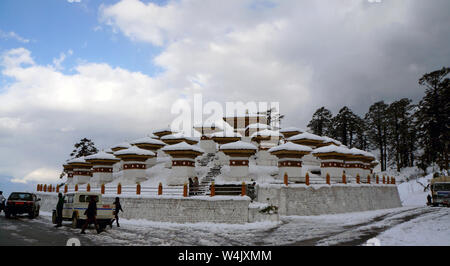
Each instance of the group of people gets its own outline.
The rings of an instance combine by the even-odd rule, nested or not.
[[[84,213],[87,219],[82,227],[81,234],[85,234],[85,231],[90,224],[94,224],[98,234],[99,233],[103,232],[99,225],[96,218],[97,214],[97,203],[95,197],[91,197],[87,208]],[[56,221],[57,225],[55,227],[62,227],[62,214],[64,203],[65,197],[60,192],[58,195],[58,201],[56,209],[57,214],[56,217]],[[115,208],[115,219],[111,222],[110,227],[116,221],[117,227],[120,227],[119,220],[119,211],[123,211],[120,201],[119,197],[116,197],[114,202]]]
[[[194,177],[194,179],[190,178],[189,179],[189,195],[198,195],[199,187],[199,181],[197,177]]]

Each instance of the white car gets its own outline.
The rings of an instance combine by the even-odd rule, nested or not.
[[[84,214],[87,208],[91,198],[94,197],[97,203],[97,215],[96,217],[97,221],[101,227],[105,227],[107,225],[111,225],[115,217],[114,210],[116,205],[112,204],[107,204],[102,202],[102,194],[93,192],[76,192],[65,194],[64,206],[62,214],[63,221],[72,221],[72,228],[77,228],[83,225],[87,218],[85,214]],[[56,224],[56,210],[53,210],[52,220],[53,224]]]

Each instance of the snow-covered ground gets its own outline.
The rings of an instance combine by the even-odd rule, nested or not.
[[[200,246],[217,245],[224,246],[235,245],[239,246],[270,245],[364,245],[366,241],[375,237],[379,239],[381,245],[450,245],[450,208],[414,207],[402,207],[398,208],[363,212],[314,216],[287,216],[281,217],[281,222],[266,222],[238,225],[205,223],[191,224],[179,224],[154,222],[139,220],[127,220],[121,219],[121,227],[109,228],[98,236],[94,230],[88,230],[86,236],[90,242],[101,245],[202,245]],[[32,222],[50,224],[50,213],[44,213],[41,218]],[[68,225],[58,230],[68,230],[76,235],[80,229],[71,229]]]
[[[398,188],[403,207],[390,209],[361,212],[312,216],[282,216],[280,222],[265,222],[237,225],[207,223],[189,224],[162,223],[143,220],[129,220],[121,219],[121,227],[108,228],[105,232],[97,235],[94,230],[89,230],[85,236],[90,244],[105,245],[195,245],[207,246],[209,245],[236,246],[255,245],[364,245],[368,239],[378,238],[380,245],[450,245],[450,208],[432,207],[426,206],[426,197],[429,192],[424,190],[432,176],[430,175],[398,184]],[[50,213],[43,212],[39,219],[30,220],[31,224],[36,223],[40,226],[52,227]],[[67,225],[56,230],[65,230],[71,234],[78,234],[80,229],[72,229]],[[14,228],[5,227],[4,230],[13,230]]]

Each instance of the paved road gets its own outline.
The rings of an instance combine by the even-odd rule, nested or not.
[[[87,235],[79,235],[80,229],[71,229],[68,222],[61,228],[55,229],[50,221],[50,217],[45,215],[33,220],[23,217],[9,220],[0,215],[0,245],[65,245],[68,239],[74,237],[80,239],[82,245],[220,245],[224,246],[235,245],[241,246],[250,245],[361,245],[368,240],[389,229],[415,219],[431,219],[438,216],[450,216],[450,208],[412,207],[401,208],[346,214],[315,216],[282,217],[281,223],[240,225],[228,225],[200,224],[186,225],[150,222],[123,221],[121,228],[113,227],[98,235],[94,230],[87,231]]]
[[[25,216],[19,216],[15,218],[5,219],[3,211],[0,217],[0,245],[17,246],[27,246],[31,245],[36,246],[63,246],[67,244],[68,239],[75,237],[79,238],[82,243],[86,245],[90,245],[94,244],[90,239],[82,235],[79,235],[80,230],[71,229],[68,224],[60,228],[54,228],[54,225],[50,221],[50,217],[45,217],[41,216],[32,220]]]

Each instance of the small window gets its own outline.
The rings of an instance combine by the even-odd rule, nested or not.
[[[88,202],[86,203],[90,202],[91,198],[94,197],[96,202],[100,201],[99,200],[98,196],[94,195],[80,195],[79,203],[80,202]]]

